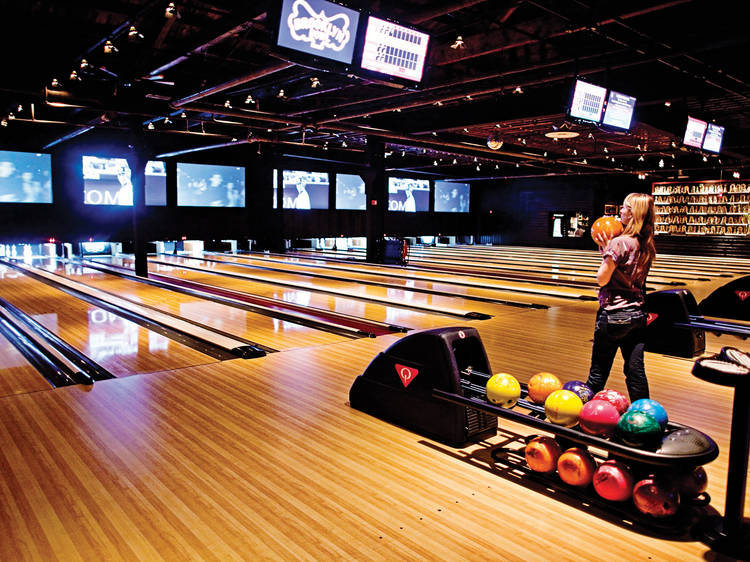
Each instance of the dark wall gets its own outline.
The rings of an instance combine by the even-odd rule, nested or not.
[[[553,238],[551,234],[551,213],[566,213],[574,215],[579,212],[589,216],[591,222],[603,214],[605,204],[611,202],[619,205],[627,194],[634,191],[650,192],[650,185],[629,176],[579,176],[501,180],[476,184],[479,195],[479,214],[476,234],[481,241],[506,244],[592,248],[592,243],[587,234],[580,238]]]

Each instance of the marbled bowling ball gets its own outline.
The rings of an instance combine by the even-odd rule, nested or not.
[[[558,377],[552,373],[546,372],[539,372],[531,377],[527,385],[528,398],[532,401],[538,404],[543,404],[548,396],[554,391],[562,388],[562,384]]]
[[[655,452],[670,455],[688,455],[699,454],[709,450],[713,446],[705,434],[693,428],[686,427],[666,433],[662,438],[660,448]]]
[[[609,402],[616,407],[620,415],[624,414],[630,406],[630,403],[627,397],[618,391],[611,389],[605,389],[595,394],[593,399],[600,399]]]
[[[604,216],[597,219],[592,225],[591,230],[592,239],[596,241],[595,237],[597,233],[602,233],[609,239],[620,235],[623,231],[623,227],[619,217],[613,216]]]
[[[663,431],[659,423],[654,416],[648,413],[640,411],[627,411],[621,416],[616,428],[616,436],[618,440],[627,445],[635,447],[643,447],[658,444],[659,439],[662,435]]]
[[[578,417],[583,405],[581,400],[578,395],[569,390],[559,389],[549,394],[545,401],[545,416],[553,423],[567,427],[571,427],[578,423]]]
[[[591,400],[594,396],[594,392],[582,381],[575,380],[564,383],[562,388],[573,392],[579,396],[584,404]]]
[[[640,399],[633,402],[629,408],[630,411],[640,411],[648,413],[654,416],[661,426],[662,430],[666,429],[668,422],[668,416],[664,407],[657,401],[650,399]]]

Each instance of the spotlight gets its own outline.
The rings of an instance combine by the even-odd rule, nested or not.
[[[182,111],[180,115],[181,118],[186,119],[187,117],[187,115],[185,111]]]
[[[149,122],[147,126],[147,129],[150,130],[154,130],[155,128],[154,124],[153,122]]]
[[[465,48],[465,45],[463,39],[461,35],[459,35],[454,42],[450,47],[450,48],[455,49],[461,49]]]
[[[8,125],[8,121],[6,118],[2,118],[0,121],[0,126],[5,127],[9,126]]]
[[[443,104],[443,102],[441,101],[437,101],[433,103],[434,106],[441,107]]]
[[[284,89],[280,89],[276,97],[280,99],[286,99],[286,97]]]
[[[664,106],[667,107],[671,107],[671,101],[668,100],[664,102]]]
[[[87,60],[85,59],[81,59],[80,64],[80,69],[83,70],[89,68],[89,64]]]
[[[434,166],[437,166],[438,165],[438,161],[436,160],[434,160],[433,163]]]
[[[51,87],[57,88],[60,87],[60,83],[58,79],[57,78],[53,78],[51,82]]]
[[[704,161],[702,162],[707,162],[708,160],[707,156],[704,155],[702,159]]]
[[[321,86],[321,83],[318,77],[311,77],[310,80],[311,84],[311,88],[315,89]]]
[[[104,45],[103,50],[105,54],[110,54],[115,53],[119,51],[110,40],[106,40]]]
[[[69,79],[72,81],[80,80],[80,79],[76,70],[73,70],[70,74]]]
[[[479,171],[481,170],[481,165],[478,164],[476,167],[476,170]]]
[[[495,132],[488,137],[487,141],[487,145],[490,149],[494,150],[498,150],[503,146],[504,142],[500,136]]]
[[[740,177],[740,172],[738,171],[734,171],[733,174],[732,173],[734,179],[739,179]]]
[[[645,160],[643,156],[644,155],[640,155],[638,159],[639,162],[643,162]]]
[[[343,148],[347,148],[348,146],[345,140],[343,142],[342,140],[341,147]]]
[[[247,104],[255,103],[255,102],[251,94],[248,94],[246,98],[244,103]]]
[[[659,168],[663,168],[664,166],[664,160],[662,159],[660,159],[658,163]]]
[[[179,13],[174,3],[175,2],[170,2],[165,10],[164,16],[167,18],[172,18],[176,17],[179,18]]]
[[[517,86],[513,91],[514,94],[523,94],[524,92],[521,86]]]
[[[457,159],[454,158],[452,162],[453,165],[456,165],[457,163]],[[734,173],[738,174],[737,172]]]
[[[142,34],[138,32],[135,26],[130,26],[128,33],[128,39],[132,41],[137,41],[144,38]]]
[[[227,99],[224,104],[224,107],[227,108],[232,108],[231,103],[229,99]]]

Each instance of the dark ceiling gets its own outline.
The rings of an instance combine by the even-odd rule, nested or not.
[[[274,15],[280,1],[177,1],[173,17],[167,15],[168,0],[75,1],[3,2],[3,70],[0,85],[0,146],[46,151],[83,138],[94,129],[139,130],[160,155],[195,149],[229,151],[237,144],[275,145],[285,152],[338,161],[362,161],[367,142],[383,141],[387,168],[473,179],[477,178],[563,174],[644,173],[650,182],[686,176],[731,178],[733,172],[747,170],[750,163],[750,89],[748,13],[744,2],[690,0],[613,2],[468,0],[348,1],[345,5],[418,27],[432,36],[423,82],[418,89],[401,88],[356,73],[332,72],[274,49]],[[637,97],[634,126],[628,135],[566,120],[565,112],[575,77]],[[720,156],[684,149],[680,142],[689,115],[727,127]],[[579,136],[555,141],[545,135],[553,131],[576,132]],[[492,151],[486,142],[492,134],[504,143]],[[109,40],[114,52],[104,53]],[[464,46],[454,45],[460,34]]]

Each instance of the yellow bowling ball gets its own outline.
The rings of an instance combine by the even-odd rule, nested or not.
[[[489,401],[502,407],[509,408],[514,406],[517,402],[521,393],[521,388],[517,379],[512,375],[505,373],[497,373],[488,380],[486,386],[486,393]]]
[[[560,389],[552,392],[545,400],[545,413],[547,418],[553,423],[567,427],[573,427],[578,421],[580,412],[583,407],[583,403],[580,397],[572,391]]]

